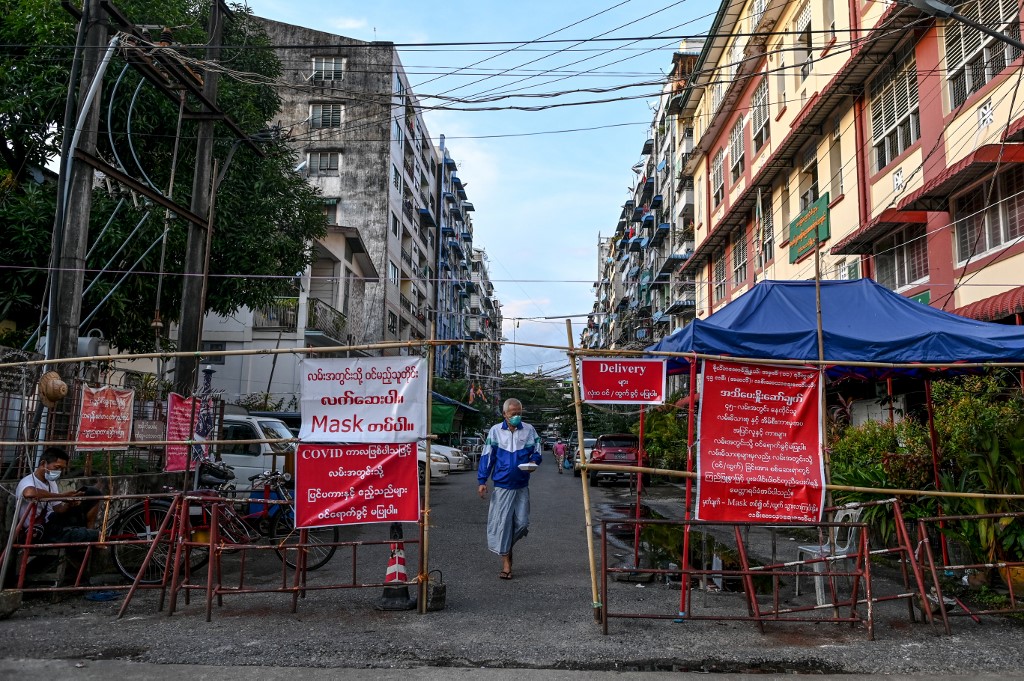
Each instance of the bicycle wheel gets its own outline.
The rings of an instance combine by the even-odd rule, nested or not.
[[[129,507],[120,513],[113,521],[108,539],[114,542],[140,540],[148,540],[144,543],[114,544],[111,548],[111,558],[118,571],[128,580],[134,581],[139,572],[153,542],[169,511],[170,505],[165,502],[140,502]],[[141,582],[148,584],[158,583],[162,580],[171,543],[160,542],[156,547],[152,557],[143,574]],[[203,566],[208,559],[208,550],[194,547],[189,553],[189,568],[195,570]],[[170,522],[166,529],[170,530]]]
[[[294,547],[299,543],[300,531],[294,527],[294,511],[289,507],[281,507],[272,520],[270,528],[270,539],[276,546],[276,552],[280,559],[290,567],[295,568],[298,560],[298,550]],[[340,533],[337,527],[313,528],[307,531],[308,540],[306,570],[315,570],[325,565],[335,553],[337,546],[333,544],[340,540]]]

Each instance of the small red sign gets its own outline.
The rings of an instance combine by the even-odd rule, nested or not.
[[[697,518],[701,520],[771,524],[793,522],[820,522],[825,491],[823,462],[821,454],[821,415],[818,371],[813,369],[711,361],[704,361],[699,418]]]
[[[195,427],[199,420],[201,404],[195,397],[185,398],[175,393],[170,393],[168,397],[168,404],[166,428],[166,441],[185,441],[199,439],[195,434]],[[189,469],[189,445],[182,444],[166,445],[165,471],[183,471]],[[208,446],[202,445],[204,453],[208,453]]]
[[[77,437],[79,444],[75,446],[80,450],[101,450],[126,449],[132,430],[134,391],[117,389],[107,386],[100,388],[84,387]]]
[[[665,378],[666,374],[665,361],[658,359],[581,359],[581,388],[583,401],[595,403],[640,404],[663,404],[665,399]]]
[[[296,527],[305,528],[340,525],[393,522],[418,522],[420,509],[416,443],[382,444],[337,445],[299,444],[295,460],[295,487]]]

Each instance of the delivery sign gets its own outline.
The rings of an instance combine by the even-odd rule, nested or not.
[[[665,385],[666,367],[664,359],[581,359],[581,388],[583,401],[595,403],[638,404],[663,404],[665,399]]]
[[[298,440],[304,442],[357,443],[397,443],[414,441],[427,436],[427,375],[425,359],[417,357],[374,357],[349,359],[305,359],[301,364],[302,422]]]
[[[298,445],[295,461],[295,500],[296,528],[306,528],[339,525],[392,522],[418,522],[420,509],[416,443],[395,444],[325,445],[304,444]]]

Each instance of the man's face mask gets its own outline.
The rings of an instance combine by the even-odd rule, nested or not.
[[[508,421],[509,425],[514,427],[518,427],[522,424],[522,419],[521,415],[516,415],[509,417]]]
[[[59,480],[62,474],[62,470],[56,469],[58,470],[45,470],[45,476],[46,480],[53,482]]]

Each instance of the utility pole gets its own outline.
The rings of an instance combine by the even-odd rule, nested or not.
[[[107,40],[107,27],[100,0],[87,0],[81,20],[85,32],[81,54],[81,70],[78,88],[79,107],[89,107],[86,116],[81,119],[81,128],[76,149],[65,149],[62,159],[63,188],[68,188],[59,196],[53,243],[58,250],[53,259],[58,269],[51,281],[51,291],[48,308],[47,358],[73,357],[77,354],[86,251],[88,242],[94,172],[91,166],[83,163],[74,164],[72,158],[77,149],[95,156],[100,118],[100,94],[90,101],[87,94],[97,74]],[[63,365],[66,380],[73,371],[73,365]],[[71,140],[74,131],[65,127],[65,140]]]
[[[207,221],[203,224],[190,223],[187,242],[178,337],[178,351],[199,352],[205,307],[204,273],[207,256],[207,230],[212,230],[212,222]],[[215,126],[214,111],[204,106],[204,113],[210,114],[200,118],[197,128],[196,162],[191,201],[191,209],[194,214],[207,217],[210,210],[213,187],[213,159]],[[225,13],[221,0],[211,2],[208,26],[209,43],[206,50],[206,61],[214,63],[220,59]],[[176,358],[174,381],[180,394],[189,395],[197,383],[199,362],[197,356]],[[203,94],[206,101],[216,107],[218,91],[218,72],[208,68],[204,73]]]

